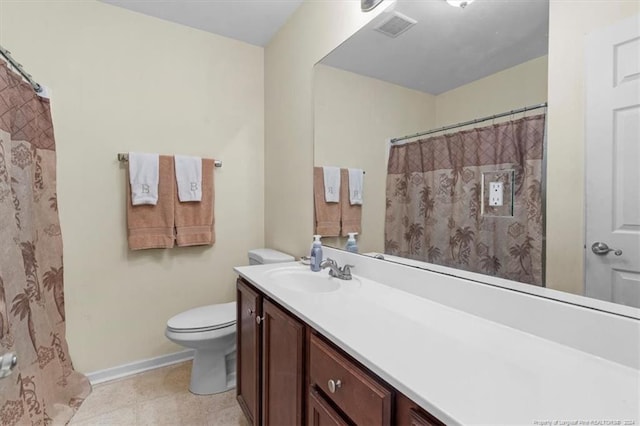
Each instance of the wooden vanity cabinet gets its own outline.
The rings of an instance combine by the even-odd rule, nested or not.
[[[261,365],[261,341],[258,324],[256,318],[262,316],[262,296],[255,290],[240,279],[237,280],[237,322],[236,326],[237,372],[236,389],[238,402],[251,425],[259,425],[261,400],[260,387]]]
[[[395,425],[400,426],[440,426],[444,424],[425,411],[415,403],[401,393],[396,396],[396,412],[394,422]]]
[[[335,410],[315,388],[311,388],[308,397],[308,418],[307,425],[312,426],[350,426],[343,418],[342,415],[336,412]]]
[[[303,369],[305,329],[303,324],[269,301],[265,299],[263,303],[263,370],[262,397],[263,425],[303,425],[304,374]]]
[[[305,329],[304,324],[265,298],[246,282],[238,278],[237,285],[237,399],[251,425],[303,425],[304,371],[304,355]]]
[[[306,424],[316,426],[386,426],[390,425],[413,426],[436,426],[443,425],[412,401],[390,386],[304,323],[261,293],[240,277],[237,282],[237,399],[250,424],[254,426],[292,426]]]

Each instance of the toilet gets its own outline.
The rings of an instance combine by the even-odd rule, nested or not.
[[[165,336],[174,343],[196,350],[192,367],[189,389],[192,393],[203,395],[219,393],[232,389],[236,384],[236,302],[203,306],[191,309],[174,316],[167,321]],[[248,251],[250,265],[265,264],[287,262],[295,260],[292,256],[272,249],[256,249]]]

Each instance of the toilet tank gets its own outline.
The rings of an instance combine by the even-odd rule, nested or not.
[[[253,249],[248,252],[249,260],[250,265],[266,264],[288,262],[294,261],[296,259],[294,257],[282,252],[275,250],[267,248],[261,248],[259,249]]]

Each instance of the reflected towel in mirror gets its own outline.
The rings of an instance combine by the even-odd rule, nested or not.
[[[314,180],[313,186],[314,196],[314,214],[315,234],[326,236],[340,236],[341,203],[330,203],[326,202],[325,197],[323,171],[323,167],[314,167],[314,172],[313,176]]]
[[[351,205],[363,205],[363,187],[364,171],[361,169],[349,168],[348,171],[349,198]]]
[[[340,168],[336,167],[328,167],[324,166],[326,167],[322,167],[323,171],[324,188],[325,198],[326,203],[337,203],[340,201],[340,197],[341,175]]]
[[[348,236],[348,233],[356,232],[360,234],[362,231],[361,223],[362,215],[362,206],[357,204],[352,204],[347,201],[349,198],[349,171],[346,169],[341,169],[342,179],[341,192],[341,196],[344,201],[341,204],[341,236]]]

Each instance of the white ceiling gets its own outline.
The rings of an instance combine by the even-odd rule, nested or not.
[[[451,7],[444,0],[397,0],[395,10],[419,22],[394,39],[372,29],[390,17],[389,13],[383,13],[323,59],[321,63],[396,84],[436,95],[546,54],[548,50],[548,0],[477,0],[464,9]]]
[[[276,32],[287,20],[303,0],[101,0],[102,2],[121,7],[151,16],[260,46],[265,46]]]
[[[395,38],[390,38],[372,29],[391,15],[384,12],[323,59],[321,63],[436,95],[546,54],[548,50],[548,0],[478,0],[463,9],[451,7],[443,0],[398,0],[389,8],[419,21],[416,25]],[[304,0],[100,0],[109,4],[264,47]]]

